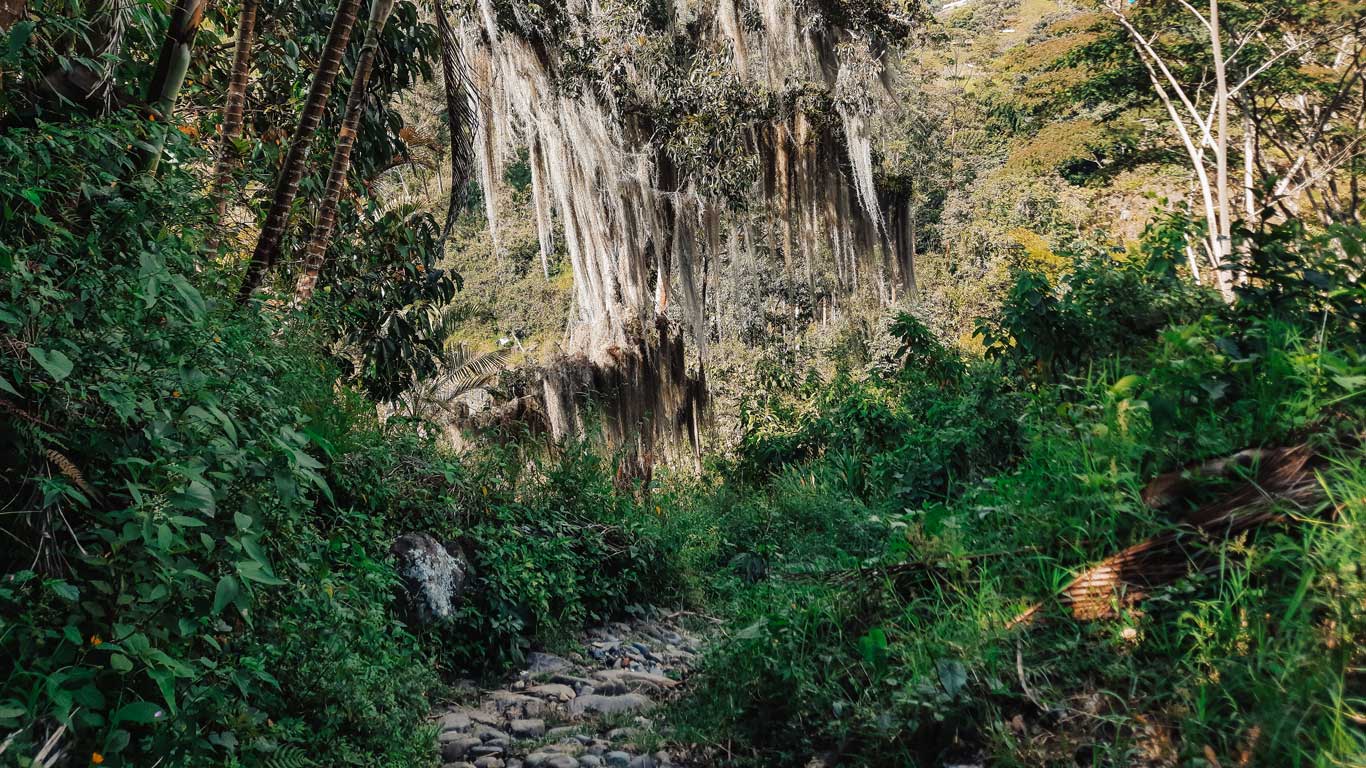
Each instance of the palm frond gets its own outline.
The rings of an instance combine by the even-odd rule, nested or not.
[[[486,353],[475,355],[471,354],[468,349],[461,346],[456,346],[448,349],[445,365],[447,373],[444,377],[452,389],[457,392],[456,397],[472,390],[486,387],[505,368],[512,353],[511,348],[502,348]]]

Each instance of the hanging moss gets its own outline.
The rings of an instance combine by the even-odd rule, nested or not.
[[[885,297],[890,271],[909,269],[901,228],[889,229],[874,178],[872,123],[890,96],[885,84],[886,51],[913,30],[917,17],[904,3],[884,0],[857,3],[714,0],[647,5],[618,0],[540,5],[479,0],[461,33],[479,94],[481,173],[489,185],[521,147],[527,149],[538,233],[547,259],[558,218],[575,279],[575,314],[566,333],[565,356],[546,372],[546,411],[556,435],[580,429],[579,394],[593,392],[615,430],[625,435],[647,421],[668,422],[706,398],[686,395],[703,378],[708,322],[706,269],[762,215],[766,236],[742,238],[749,249],[757,239],[767,244],[766,258],[781,259],[789,276],[801,270],[810,283],[813,260],[831,258],[847,291],[875,285]],[[662,326],[673,297],[681,327],[692,334],[696,363],[687,366],[681,337]],[[488,194],[488,222],[498,248],[496,198]],[[676,428],[661,422],[657,434]]]

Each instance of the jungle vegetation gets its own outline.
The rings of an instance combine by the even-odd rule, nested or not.
[[[1352,766],[1366,764],[1366,446],[1366,303],[1362,176],[1366,168],[1366,3],[1352,0],[248,0],[4,0],[0,27],[0,766],[438,766],[436,735],[426,716],[459,679],[494,677],[534,649],[569,646],[584,628],[650,603],[707,615],[715,626],[703,665],[655,725],[697,765]],[[390,546],[414,530],[462,545],[477,575],[451,620],[423,626],[404,615]]]

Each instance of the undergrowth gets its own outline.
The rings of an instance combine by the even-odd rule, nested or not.
[[[829,383],[793,374],[758,379],[746,411],[744,439],[735,462],[717,467],[719,490],[704,490],[682,516],[708,520],[715,531],[747,531],[740,546],[723,537],[693,544],[688,555],[715,572],[696,586],[725,611],[730,629],[676,713],[680,738],[710,746],[718,762],[759,765],[800,764],[813,754],[854,765],[931,765],[987,762],[998,765],[1358,765],[1366,756],[1362,727],[1366,687],[1360,675],[1366,615],[1360,565],[1366,550],[1358,519],[1366,509],[1362,444],[1366,351],[1360,343],[1361,291],[1342,268],[1350,254],[1320,242],[1295,245],[1295,274],[1270,275],[1264,268],[1237,308],[1227,308],[1173,278],[1158,252],[1141,261],[1081,260],[1058,287],[1039,275],[1023,274],[1000,314],[982,324],[992,364],[961,361],[907,315],[890,326],[900,350],[860,376],[841,374]],[[1082,622],[1054,606],[1056,593],[1082,569],[1131,545],[1175,529],[1178,516],[1146,506],[1142,490],[1158,474],[1251,448],[1295,445],[1306,440],[1330,459],[1318,476],[1323,503],[1229,540],[1193,538],[1188,551],[1208,553],[1212,569],[1194,569],[1105,620]],[[1302,289],[1304,269],[1335,276],[1328,291]],[[1015,623],[1035,603],[1044,606],[1037,620]],[[1290,252],[1282,231],[1263,246]],[[1276,279],[1294,282],[1295,290],[1275,290]]]
[[[0,594],[0,763],[25,765],[45,750],[73,764],[193,766],[361,765],[402,767],[435,764],[435,741],[424,719],[447,679],[495,674],[534,644],[554,643],[650,594],[672,590],[671,550],[654,535],[657,520],[631,495],[616,492],[603,462],[580,445],[549,454],[497,449],[456,460],[410,424],[379,422],[372,400],[424,372],[423,302],[447,295],[417,221],[407,241],[383,226],[343,249],[367,255],[333,271],[324,293],[347,297],[382,273],[388,289],[307,315],[237,307],[231,299],[239,262],[205,250],[210,208],[186,166],[174,166],[158,178],[134,173],[129,154],[108,150],[132,142],[140,117],[120,112],[107,119],[9,129],[0,140],[0,281]],[[410,626],[396,606],[400,588],[388,550],[397,536],[413,531],[460,543],[473,564],[472,587],[456,618],[432,627]],[[395,338],[393,317],[404,317],[408,335]],[[175,148],[181,157],[197,157],[183,140]]]

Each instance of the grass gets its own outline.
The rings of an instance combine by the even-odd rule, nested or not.
[[[680,543],[692,572],[706,574],[694,590],[721,609],[730,629],[675,714],[678,739],[713,745],[722,763],[765,765],[798,763],[825,751],[852,765],[921,764],[984,760],[1001,765],[1249,764],[1315,766],[1363,764],[1361,639],[1366,627],[1361,570],[1366,543],[1357,521],[1366,500],[1359,410],[1342,410],[1365,360],[1350,336],[1327,339],[1288,323],[1210,317],[1167,328],[1130,354],[1102,356],[1022,394],[992,387],[968,409],[945,407],[962,388],[904,373],[774,396],[763,405],[780,419],[752,419],[742,456],[720,473],[730,478],[675,514],[677,525],[698,535]],[[1313,433],[1332,463],[1318,476],[1327,500],[1318,509],[1290,510],[1295,521],[1204,544],[1217,567],[1156,589],[1112,619],[1084,623],[1050,607],[1034,626],[1007,628],[1022,609],[1051,597],[1083,567],[1173,527],[1173,520],[1142,503],[1145,482],[1161,472],[1249,447],[1289,444]],[[989,416],[1004,407],[1019,427],[1008,451],[973,454],[980,441],[966,426]],[[947,485],[903,462],[913,456],[988,460]],[[768,472],[738,472],[757,455]],[[968,380],[992,376],[988,369],[972,368]]]

